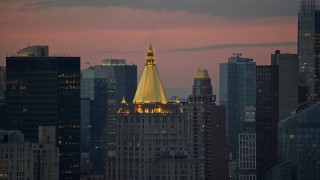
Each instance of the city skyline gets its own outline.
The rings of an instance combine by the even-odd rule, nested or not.
[[[173,2],[148,2],[142,0],[135,4],[124,1],[119,2],[111,1],[93,1],[89,3],[85,1],[36,1],[32,2],[20,1],[16,2],[6,1],[1,2],[1,22],[2,26],[0,39],[3,43],[0,47],[0,55],[1,59],[28,45],[49,45],[52,50],[50,55],[81,55],[82,70],[88,67],[87,62],[93,65],[101,64],[102,60],[106,58],[125,58],[127,61],[138,65],[138,72],[140,77],[144,62],[146,45],[150,40],[155,46],[156,57],[159,69],[165,69],[166,73],[162,75],[164,86],[168,88],[191,88],[192,82],[187,79],[192,79],[196,68],[207,67],[213,80],[214,93],[218,88],[218,65],[223,62],[234,53],[242,52],[243,56],[253,58],[260,65],[269,64],[270,55],[276,48],[284,52],[296,53],[298,0],[293,2],[286,0],[282,2],[268,1],[259,3],[247,1],[242,2],[232,1],[235,7],[219,1],[212,2],[204,0],[199,3],[177,1]],[[181,73],[176,73],[175,65],[182,64],[185,71]],[[0,65],[4,65],[4,61],[0,60]],[[252,10],[256,8],[261,11]],[[224,9],[224,12],[218,9]]]

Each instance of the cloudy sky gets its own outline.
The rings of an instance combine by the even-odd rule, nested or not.
[[[153,43],[158,69],[165,87],[170,88],[191,88],[194,76],[198,68],[207,68],[213,80],[215,92],[218,88],[219,63],[225,62],[234,53],[242,53],[244,57],[251,57],[260,65],[269,64],[271,53],[278,49],[285,53],[296,53],[297,29],[297,16],[299,0],[0,0],[0,65],[5,65],[5,57],[28,45],[50,45],[50,55],[81,55],[82,68],[86,68],[89,61],[91,65],[100,64],[103,58],[125,58],[128,62],[138,64],[138,72],[142,70],[149,42]]]

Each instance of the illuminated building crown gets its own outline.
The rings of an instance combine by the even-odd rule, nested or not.
[[[133,102],[135,104],[156,103],[167,104],[167,100],[165,92],[163,88],[162,84],[156,65],[155,61],[154,54],[151,43],[150,42],[149,48],[147,51],[147,56],[145,66],[139,82],[138,86]]]

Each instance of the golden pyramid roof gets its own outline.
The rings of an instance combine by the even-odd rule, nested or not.
[[[154,54],[151,43],[150,42],[149,48],[147,51],[147,56],[145,66],[139,82],[135,96],[133,100],[134,105],[135,104],[154,103],[158,103],[167,104],[167,100],[165,92],[163,88],[162,84],[156,65],[155,61]]]

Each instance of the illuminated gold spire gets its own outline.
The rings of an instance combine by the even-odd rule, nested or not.
[[[147,56],[145,66],[139,82],[138,86],[133,102],[135,104],[154,103],[158,103],[167,104],[167,100],[165,92],[163,88],[159,74],[156,66],[153,49],[152,48],[151,41],[149,47],[147,51]]]

